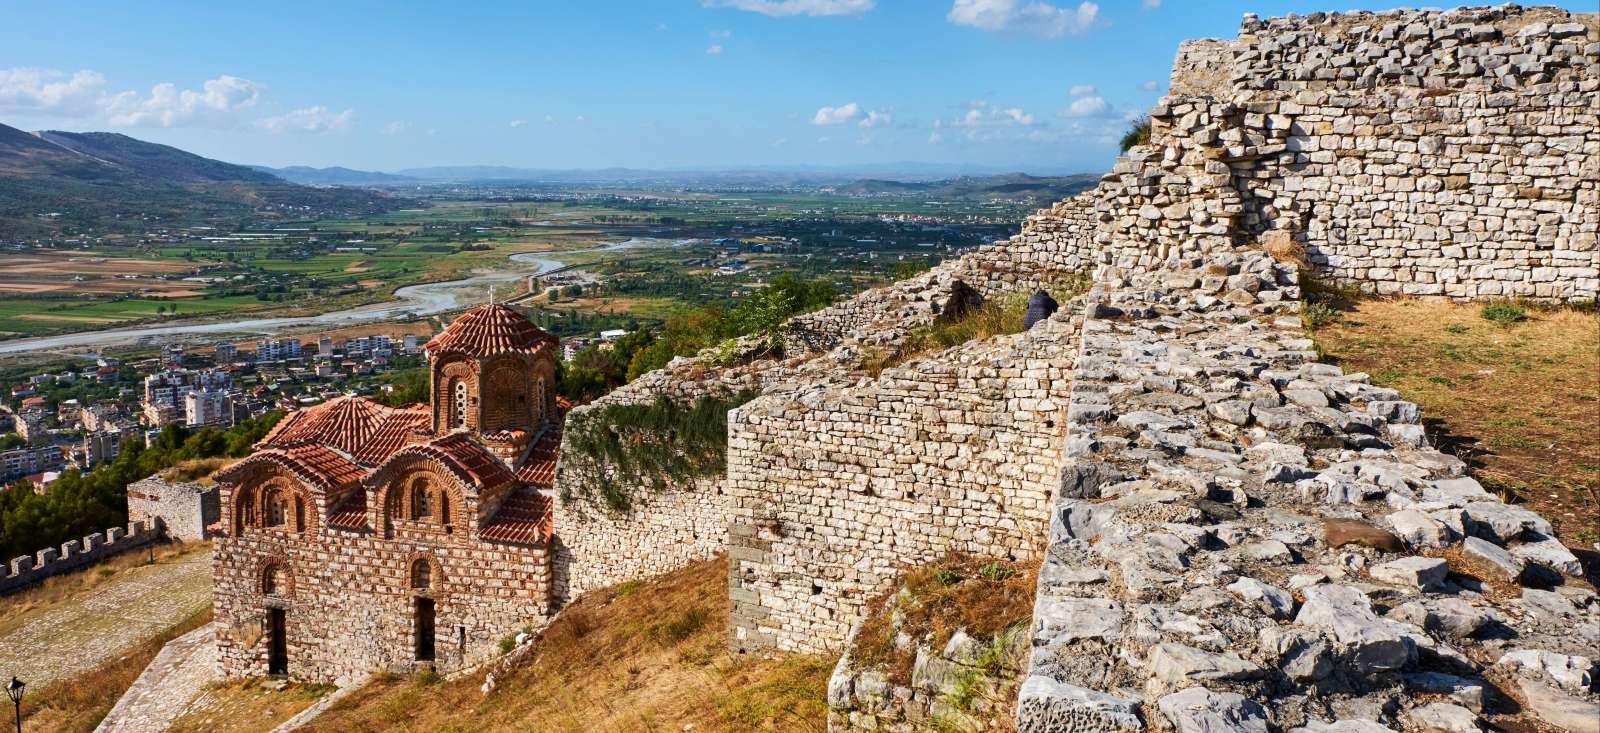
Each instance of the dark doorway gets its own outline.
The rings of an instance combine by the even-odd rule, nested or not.
[[[435,608],[433,599],[425,598],[417,598],[415,612],[415,661],[435,661]]]
[[[287,667],[286,611],[282,608],[271,608],[269,612],[269,646],[268,673],[272,675],[287,675]]]

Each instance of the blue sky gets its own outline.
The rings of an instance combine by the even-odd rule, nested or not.
[[[483,164],[559,168],[610,166],[724,168],[752,165],[857,165],[911,161],[1060,173],[1104,170],[1114,157],[1116,134],[1164,93],[1174,49],[1185,38],[1235,35],[1242,12],[1272,15],[1329,9],[1327,1],[1053,0],[615,0],[425,3],[335,1],[233,3],[0,0],[0,122],[28,129],[113,130],[234,162],[391,170],[413,166]],[[1382,9],[1390,4],[1335,0],[1340,9]],[[1593,0],[1557,4],[1592,12]]]

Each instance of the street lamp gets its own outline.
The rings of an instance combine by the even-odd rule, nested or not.
[[[14,702],[16,727],[17,733],[21,733],[22,730],[20,718],[20,705],[25,686],[26,685],[14,676],[10,683],[6,688],[7,696]]]

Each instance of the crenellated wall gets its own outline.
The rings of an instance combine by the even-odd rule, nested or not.
[[[144,521],[132,521],[125,527],[112,527],[101,533],[94,533],[77,540],[72,540],[55,547],[41,549],[31,556],[21,556],[11,559],[8,566],[0,567],[0,595],[32,585],[54,575],[85,566],[104,558],[144,546],[162,536],[161,520],[157,518],[148,524]]]

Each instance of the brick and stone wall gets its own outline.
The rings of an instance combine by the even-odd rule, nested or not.
[[[209,539],[211,535],[208,528],[219,520],[218,492],[215,486],[204,486],[197,483],[168,481],[157,476],[131,483],[126,490],[129,521],[143,521],[150,524],[158,517],[168,538],[186,542]]]
[[[31,555],[12,558],[6,566],[0,568],[0,595],[32,585],[56,574],[83,567],[110,556],[141,547],[163,536],[158,518],[153,525],[140,520],[131,522],[125,527],[115,527],[64,543],[58,547],[44,548]]]

